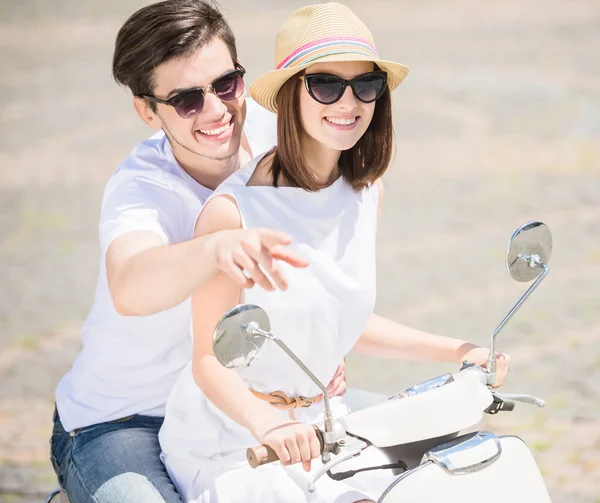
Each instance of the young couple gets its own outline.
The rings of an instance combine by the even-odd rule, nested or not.
[[[460,362],[465,359],[485,366],[487,350],[464,341],[421,332],[375,316],[375,235],[383,198],[381,178],[389,164],[394,144],[390,93],[407,76],[407,67],[380,59],[370,31],[345,5],[331,3],[308,6],[294,12],[281,26],[276,41],[276,69],[259,78],[248,90],[254,101],[245,96],[244,70],[238,60],[234,36],[220,13],[203,0],[168,0],[141,8],[126,21],[117,37],[112,68],[116,81],[131,88],[136,113],[158,134],[137,145],[106,184],[100,220],[101,260],[94,305],[82,329],[83,350],[57,388],[51,456],[57,475],[71,502],[180,502],[309,501],[306,486],[312,459],[319,456],[318,441],[311,424],[322,420],[323,410],[315,385],[281,353],[269,346],[256,365],[239,371],[224,369],[212,354],[212,332],[226,310],[243,301],[259,305],[268,312],[273,329],[331,391],[337,414],[345,412],[343,359],[350,350],[387,358]],[[352,502],[377,500],[376,487],[324,482],[310,501]],[[244,462],[245,449],[258,443],[269,444],[283,461],[254,471]],[[270,404],[276,391],[291,397],[315,397],[313,406],[295,410],[295,419]],[[509,357],[499,354],[499,384],[509,369]]]

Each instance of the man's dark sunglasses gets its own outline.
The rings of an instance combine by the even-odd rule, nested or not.
[[[166,100],[161,99],[148,95],[140,95],[148,101],[168,105],[174,107],[180,118],[189,119],[193,118],[202,112],[206,92],[211,91],[224,102],[232,101],[240,97],[244,90],[244,83],[243,78],[246,72],[242,66],[236,63],[235,70],[225,74],[218,78],[212,83],[202,87],[186,89]]]
[[[350,86],[355,97],[360,101],[364,103],[370,103],[375,101],[381,97],[385,91],[387,83],[387,73],[383,71],[376,71],[360,75],[348,81],[338,76],[327,74],[312,74],[301,76],[305,83],[305,86],[310,96],[318,102],[322,104],[329,105],[334,103],[341,99],[345,91],[346,87]]]

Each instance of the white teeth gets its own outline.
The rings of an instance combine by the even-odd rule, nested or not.
[[[333,117],[326,117],[326,120],[331,123],[338,125],[349,125],[353,124],[356,120],[356,117],[346,119]]]
[[[221,134],[231,127],[231,123],[220,128],[212,130],[200,130],[201,133],[207,135],[212,136]]]

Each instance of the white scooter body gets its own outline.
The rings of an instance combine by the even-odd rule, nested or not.
[[[481,371],[476,368],[469,368],[452,376],[442,376],[418,387],[413,388],[412,394],[392,397],[388,400],[359,410],[339,419],[349,435],[362,438],[374,446],[389,451],[390,462],[404,460],[410,469],[401,474],[379,499],[380,503],[467,502],[484,500],[488,503],[550,503],[550,498],[535,460],[524,442],[516,436],[499,437],[489,432],[476,432],[452,439],[456,433],[476,425],[482,419],[484,411],[493,403],[493,395],[486,385]],[[445,436],[449,441],[431,448],[431,440]],[[439,386],[430,389],[431,384],[437,382]],[[449,377],[454,380],[443,384]],[[415,462],[415,452],[420,459]],[[440,411],[436,415],[430,411]],[[410,444],[410,452],[405,449]]]

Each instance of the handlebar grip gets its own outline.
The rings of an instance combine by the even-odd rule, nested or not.
[[[264,444],[256,447],[248,448],[246,455],[249,465],[254,469],[260,466],[274,462],[279,459],[276,453],[272,448]]]
[[[247,460],[250,466],[254,469],[260,466],[280,460],[277,454],[270,446],[264,444],[254,447],[248,448],[246,454]],[[324,449],[324,442],[323,435],[317,426],[313,425],[315,431],[320,443],[320,452],[322,453]]]
[[[503,399],[503,406],[501,410],[506,412],[513,411],[515,407],[516,403],[515,401],[507,399]]]

